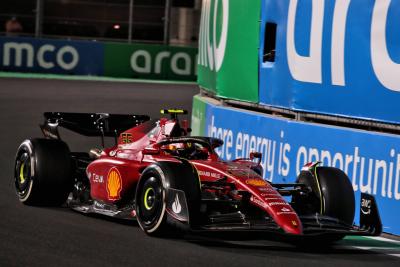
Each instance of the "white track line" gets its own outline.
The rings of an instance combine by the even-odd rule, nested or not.
[[[362,246],[364,247],[358,246],[352,246],[355,248],[365,250],[393,250],[393,248],[391,247],[368,247]]]
[[[400,241],[387,238],[381,236],[377,237],[366,236],[365,238],[374,240],[382,242],[384,242],[388,245],[384,247],[364,246],[353,246],[354,248],[362,250],[367,250],[374,251],[385,254],[385,255],[392,256],[400,258],[400,254],[398,253],[399,249],[398,245],[400,245]],[[392,247],[393,245],[397,245],[396,247]]]
[[[367,238],[376,240],[385,242],[389,242],[393,243],[398,244],[400,245],[400,241],[386,238],[380,236],[378,237],[373,237],[367,236],[369,237],[365,237]]]

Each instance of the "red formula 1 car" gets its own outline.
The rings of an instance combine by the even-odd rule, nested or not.
[[[144,115],[131,115],[67,113],[45,113],[45,123],[40,127],[46,138],[25,140],[17,150],[15,165],[15,188],[20,201],[30,205],[60,205],[66,202],[72,209],[85,213],[97,213],[125,219],[136,219],[145,233],[154,235],[175,229],[195,232],[226,231],[255,231],[279,233],[288,236],[311,236],[328,242],[341,239],[346,235],[381,235],[382,227],[374,197],[366,194],[361,195],[360,227],[353,225],[355,206],[354,192],[347,176],[341,170],[312,163],[305,166],[294,184],[273,184],[262,179],[261,153],[251,153],[248,159],[225,161],[219,158],[214,149],[224,144],[217,138],[188,136],[187,121],[179,122],[178,115],[187,113],[182,110],[162,110],[163,114],[170,114],[171,118],[152,119]],[[70,152],[67,144],[60,139],[58,127],[62,127],[87,136],[100,136],[104,147],[104,137],[115,137],[115,145],[109,148],[93,149],[89,152]]]

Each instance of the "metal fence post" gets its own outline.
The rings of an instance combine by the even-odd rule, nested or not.
[[[169,45],[170,39],[170,25],[171,7],[171,0],[166,0],[165,5],[164,25],[164,43],[165,45]]]
[[[43,10],[43,0],[37,0],[36,3],[36,10],[35,27],[35,37],[40,37],[42,34],[42,28]]]
[[[130,43],[132,42],[132,38],[133,22],[133,12],[134,0],[130,0],[129,7],[129,23],[128,42]]]

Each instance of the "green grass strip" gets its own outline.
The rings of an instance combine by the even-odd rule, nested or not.
[[[360,236],[348,236],[343,240],[339,243],[347,246],[366,247],[385,248],[395,249],[400,250],[400,244],[391,242],[390,241],[374,240],[376,239]]]

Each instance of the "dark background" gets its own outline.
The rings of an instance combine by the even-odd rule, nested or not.
[[[122,41],[128,39],[129,4],[130,0],[43,0],[43,8],[42,35],[48,37],[86,38],[87,39],[108,39],[118,41]],[[132,37],[135,41],[152,42],[162,42],[164,37],[164,23],[166,0],[133,0],[133,24]],[[36,0],[0,0],[0,32],[5,32],[5,23],[13,16],[17,17],[23,27],[23,35],[34,35],[35,31]],[[171,8],[194,8],[195,0],[171,0]],[[197,37],[197,25],[193,30],[193,38]],[[119,25],[120,29],[115,29],[113,25]]]

